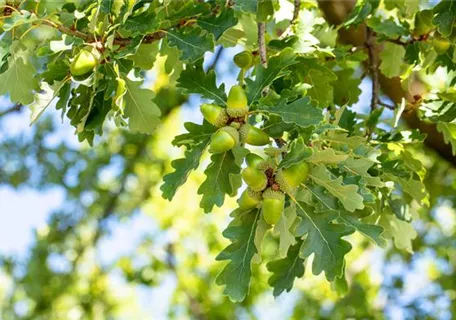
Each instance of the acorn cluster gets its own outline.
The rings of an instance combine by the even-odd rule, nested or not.
[[[238,201],[239,207],[244,210],[248,210],[262,206],[262,210],[264,219],[268,224],[275,225],[279,220],[285,206],[285,202],[286,194],[291,194],[299,185],[305,181],[308,175],[309,169],[308,163],[302,162],[289,166],[291,167],[277,169],[272,160],[265,160],[258,155],[251,153],[246,158],[247,167],[242,172],[242,177],[244,181],[248,186],[241,196]]]
[[[236,85],[231,88],[228,96],[226,108],[212,104],[202,104],[200,110],[206,120],[210,123],[219,128],[219,129],[212,137],[209,150],[213,153],[223,153],[232,149],[237,145],[241,143],[256,146],[262,146],[267,145],[270,141],[268,134],[258,128],[247,123],[247,119],[249,111],[247,97],[242,86]]]
[[[297,163],[285,168],[278,167],[274,159],[264,159],[258,155],[251,153],[246,156],[247,167],[242,170],[241,174],[244,181],[248,186],[237,201],[241,210],[249,210],[261,206],[264,219],[267,223],[273,225],[278,222],[285,206],[286,195],[291,194],[307,178],[309,167],[306,162]],[[212,135],[209,151],[213,153],[223,153],[229,151],[239,144],[247,144],[255,146],[263,146],[270,143],[270,136],[262,130],[247,123],[249,113],[248,100],[243,88],[239,85],[235,85],[230,90],[225,107],[212,104],[202,104],[200,110],[207,121],[218,128],[217,132]]]

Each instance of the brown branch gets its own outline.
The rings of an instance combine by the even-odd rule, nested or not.
[[[301,0],[294,0],[294,8],[293,15],[291,23],[292,24],[298,19],[300,10],[301,2]]]
[[[18,112],[22,110],[23,106],[22,104],[17,104],[4,111],[0,112],[0,118],[7,115],[11,113]]]
[[[98,41],[98,40],[93,38],[92,36],[82,32],[65,27],[65,26],[46,19],[39,22],[41,24],[49,26],[54,28],[65,34],[80,38],[87,42]]]
[[[263,22],[258,22],[258,41],[260,60],[262,65],[265,66],[267,65],[267,56],[265,40],[265,23]]]
[[[370,104],[371,111],[375,110],[378,104],[379,98],[379,84],[378,67],[377,56],[375,51],[376,49],[376,40],[374,36],[371,28],[366,27],[366,47],[368,52],[369,62],[369,68],[372,80],[372,91],[371,106]]]

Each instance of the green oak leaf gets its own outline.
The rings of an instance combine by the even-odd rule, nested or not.
[[[442,36],[446,37],[450,36],[453,30],[456,19],[456,3],[453,1],[442,1],[434,7],[433,11],[435,15],[433,20],[433,24],[437,26],[439,32]]]
[[[379,40],[390,39],[395,39],[399,38],[408,34],[408,29],[401,25],[396,23],[392,18],[386,19],[382,19],[378,17],[372,17],[367,20],[367,25],[374,30],[375,34],[379,35]]]
[[[375,163],[373,160],[366,158],[358,158],[350,157],[340,164],[343,169],[352,174],[358,175],[362,177],[368,186],[378,187],[382,188],[385,184],[381,181],[380,177],[374,177],[369,174],[368,171]]]
[[[134,62],[135,67],[138,67],[144,70],[148,70],[152,69],[156,60],[157,55],[159,51],[159,42],[155,42],[150,44],[143,44],[139,45],[136,51],[133,55],[127,57]]]
[[[444,140],[446,144],[450,144],[452,148],[452,154],[456,156],[456,124],[452,123],[439,122],[438,124],[437,122],[437,130],[443,134]]]
[[[125,115],[129,120],[129,127],[132,131],[136,131],[141,133],[152,134],[160,122],[160,110],[157,105],[153,102],[154,94],[151,90],[141,88],[142,81],[133,81],[125,77],[125,93],[124,97],[125,109]]]
[[[385,229],[381,226],[365,223],[361,221],[357,218],[350,215],[348,213],[340,212],[339,218],[340,222],[341,222],[354,229],[368,238],[380,247],[384,248],[388,244],[383,234]]]
[[[306,258],[314,254],[312,269],[313,275],[319,275],[323,270],[328,281],[332,281],[337,277],[342,275],[345,263],[344,258],[346,254],[350,251],[352,247],[349,243],[341,238],[351,234],[356,230],[344,224],[337,224],[333,222],[337,217],[336,213],[323,214],[321,213],[313,213],[311,207],[303,203],[297,202],[297,208],[298,214],[302,219],[297,227],[296,232],[297,236],[302,237],[306,235],[301,250],[300,258]]]
[[[304,262],[306,261],[300,257],[300,251],[303,241],[301,240],[290,248],[286,257],[282,259],[272,261],[267,264],[267,268],[272,274],[268,281],[269,285],[274,288],[273,291],[273,295],[276,297],[280,295],[283,291],[289,292],[293,287],[294,281],[296,278],[300,278],[304,275],[305,269]]]
[[[323,119],[323,110],[313,105],[311,99],[305,96],[288,104],[283,99],[278,105],[270,106],[260,105],[257,109],[262,112],[277,115],[281,117],[285,123],[293,123],[301,127],[307,127],[319,124]]]
[[[284,211],[276,225],[275,225],[273,230],[273,234],[279,236],[279,257],[282,258],[286,257],[289,247],[296,243],[296,239],[291,231],[291,227],[292,227],[297,217],[296,211],[296,207],[294,203],[291,203]]]
[[[331,148],[327,148],[322,150],[315,147],[313,149],[313,153],[306,161],[317,164],[319,163],[326,164],[336,164],[341,162],[347,159],[348,155],[340,152]]]
[[[255,80],[246,79],[247,87],[247,93],[249,104],[252,104],[261,98],[263,90],[268,86],[276,79],[280,77],[285,75],[284,69],[294,64],[296,56],[292,48],[286,48],[277,55],[270,58],[268,62],[268,66],[266,67],[259,65],[256,70]]]
[[[248,293],[251,276],[251,266],[252,260],[257,251],[254,241],[255,237],[255,233],[258,223],[261,209],[255,209],[246,212],[238,211],[234,212],[234,219],[223,233],[223,236],[233,242],[216,257],[217,261],[230,260],[215,281],[218,285],[225,286],[224,293],[227,294],[231,301],[236,302],[242,301]]]
[[[171,164],[174,169],[174,172],[168,174],[163,177],[164,184],[159,188],[161,189],[163,198],[171,201],[175,195],[179,187],[183,185],[186,182],[189,175],[192,171],[198,168],[202,154],[203,154],[210,142],[210,138],[203,141],[198,144],[193,146],[185,152],[185,156],[181,159],[174,160]]]
[[[413,252],[412,240],[417,237],[417,233],[413,227],[411,223],[403,221],[399,219],[393,214],[382,214],[379,223],[385,230],[384,234],[388,239],[393,239],[395,246],[399,249],[405,250],[410,253],[414,253]]]
[[[25,24],[30,24],[34,22],[38,19],[36,15],[35,14],[30,12],[30,11],[23,10],[21,11],[15,11],[9,16],[4,19],[3,20],[3,24],[2,29],[6,31],[9,31],[15,28]]]
[[[32,103],[34,99],[34,90],[39,90],[38,82],[35,78],[36,72],[35,66],[30,61],[31,52],[24,47],[17,41],[11,45],[10,51],[10,55],[7,59],[8,63],[8,68],[4,72],[0,74],[0,95],[9,95],[11,101],[25,105]]]
[[[333,92],[333,84],[331,84],[337,80],[336,74],[330,69],[320,64],[317,60],[311,59],[301,61],[298,66],[299,74],[300,79],[311,86],[307,91],[308,94],[319,107],[323,108],[333,104],[334,99]]]
[[[222,207],[226,195],[234,196],[241,185],[240,176],[241,166],[243,159],[249,152],[247,149],[241,147],[237,147],[238,150],[231,150],[225,153],[215,154],[211,156],[211,163],[205,171],[206,178],[198,190],[198,194],[203,196],[200,203],[201,208],[203,208],[206,213],[210,212],[214,206]]]
[[[305,160],[308,161],[309,157],[312,157],[313,152],[312,148],[306,146],[302,138],[297,138],[299,139],[294,140],[290,145],[289,151],[284,158],[280,163],[279,168],[287,168],[294,164],[300,163]]]
[[[312,167],[309,177],[317,184],[322,186],[330,193],[334,196],[341,202],[345,209],[351,212],[355,211],[357,209],[364,209],[363,198],[359,193],[358,195],[359,187],[356,185],[343,185],[343,179],[341,176],[336,179],[332,179],[331,174],[325,167],[326,166],[320,164],[316,166]]]
[[[159,26],[158,19],[156,19],[156,15],[154,11],[147,10],[136,16],[129,16],[125,22],[122,27],[128,30],[132,36],[139,35],[143,35],[155,31]]]
[[[195,93],[200,95],[204,98],[212,100],[218,105],[225,106],[227,98],[224,87],[224,83],[217,87],[216,80],[216,75],[213,69],[205,73],[202,67],[202,62],[192,64],[187,64],[186,68],[181,74],[178,80],[178,86],[184,89],[184,93],[189,94]]]
[[[226,30],[236,25],[238,21],[234,14],[234,10],[230,9],[226,9],[221,12],[218,16],[211,15],[198,19],[198,25],[200,26],[209,33],[213,34],[216,41],[219,40]]]
[[[100,5],[100,11],[107,14],[111,13],[111,10],[113,5],[116,0],[101,0]]]
[[[171,47],[177,47],[181,52],[181,59],[185,61],[193,62],[203,57],[204,53],[208,51],[212,51],[214,48],[214,39],[212,35],[208,34],[202,35],[202,29],[199,27],[195,27],[188,31],[186,30],[189,28],[182,28],[170,30],[167,32],[168,42]]]
[[[204,121],[202,125],[197,124],[189,122],[184,123],[184,127],[189,132],[176,136],[172,142],[173,146],[182,146],[184,145],[188,147],[204,142],[211,138],[212,134],[216,132],[217,129],[206,121]]]
[[[30,120],[31,124],[35,123],[42,114],[58,95],[60,90],[66,83],[54,82],[54,85],[50,85],[45,82],[41,82],[41,91],[36,93],[33,103],[28,106],[31,111]]]
[[[345,105],[349,106],[354,104],[354,103],[358,102],[361,91],[359,87],[361,83],[361,79],[357,77],[353,77],[354,69],[343,69],[341,70],[335,71],[337,78],[337,83],[333,86],[334,94],[334,103],[340,106]]]
[[[406,51],[402,46],[394,43],[386,42],[383,47],[383,49],[380,53],[379,56],[381,60],[381,63],[379,67],[380,71],[387,77],[390,78],[398,76],[401,74],[402,67],[404,64],[404,59]]]

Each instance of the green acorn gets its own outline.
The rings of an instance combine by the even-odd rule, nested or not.
[[[201,112],[202,113],[204,118],[210,123],[217,127],[221,127],[225,126],[228,121],[228,114],[226,113],[226,109],[216,105],[210,104],[202,104],[200,108]]]
[[[265,160],[260,156],[258,155],[253,153],[249,153],[246,157],[246,162],[248,166],[253,168],[257,168],[259,164],[263,162]]]
[[[261,191],[265,189],[267,185],[268,180],[266,174],[262,171],[258,169],[250,167],[245,167],[247,168],[243,169],[241,174],[243,179],[248,186],[253,190],[256,191]]]
[[[212,153],[223,153],[228,151],[234,148],[239,142],[239,135],[236,129],[231,127],[227,126],[221,128],[214,134],[213,134],[211,142],[209,151]]]
[[[253,56],[251,52],[246,50],[247,51],[243,51],[235,55],[233,59],[235,64],[240,68],[243,69],[249,69],[253,64]]]
[[[227,101],[227,107],[228,105],[227,111],[228,115],[234,118],[244,117],[248,112],[248,102],[247,97],[243,88],[238,85],[234,85],[230,90]]]
[[[444,38],[438,33],[437,32],[434,36],[433,41],[433,46],[436,52],[440,55],[441,55],[447,52],[451,45],[450,41],[446,38]]]
[[[91,46],[87,46],[79,52],[73,60],[70,66],[70,71],[74,79],[80,81],[87,79],[91,75],[98,64],[101,55],[98,50]]]
[[[300,162],[302,163],[295,164],[285,169],[279,170],[275,176],[275,180],[279,185],[282,190],[287,193],[292,193],[293,189],[297,187],[304,182],[308,175],[309,171],[309,166],[307,162]]]
[[[260,192],[256,192],[251,189],[252,188],[247,188],[242,194],[240,198],[238,200],[239,207],[244,210],[248,210],[252,209],[256,207],[261,203],[262,199],[262,195]]]
[[[241,141],[250,145],[257,146],[263,146],[268,144],[269,142],[269,137],[265,132],[260,129],[250,125],[251,124],[244,124],[240,129],[239,134],[240,132],[240,139]]]
[[[285,196],[282,192],[273,190],[269,188],[263,192],[263,215],[264,219],[268,224],[272,225],[276,224],[279,220],[284,209],[285,201]]]

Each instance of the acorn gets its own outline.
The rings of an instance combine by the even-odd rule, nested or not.
[[[257,168],[259,164],[263,162],[265,160],[260,156],[258,155],[253,153],[249,153],[246,157],[246,162],[249,167]]]
[[[279,185],[282,191],[287,192],[285,193],[290,193],[297,187],[306,180],[309,172],[309,166],[307,162],[300,162],[302,163],[295,164],[289,167],[284,169],[280,169],[275,176],[275,180]]]
[[[238,200],[239,207],[244,210],[248,210],[252,209],[256,207],[261,203],[262,199],[262,194],[251,189],[252,188],[247,188],[242,194],[240,198]]]
[[[227,101],[227,107],[228,105],[227,111],[228,115],[234,118],[244,117],[248,112],[248,102],[247,97],[243,88],[238,85],[234,85],[230,90]]]
[[[265,132],[260,129],[249,124],[245,124],[239,129],[241,143],[242,142],[247,143],[247,144],[255,146],[263,146],[268,144],[269,142],[269,137]]]
[[[245,167],[247,168],[243,169],[241,174],[243,179],[245,182],[252,190],[257,191],[261,191],[265,189],[267,185],[268,181],[266,174],[262,171],[258,169],[251,167]]]
[[[201,112],[202,113],[204,118],[210,123],[219,128],[225,126],[227,123],[229,118],[225,108],[223,108],[219,106],[211,104],[202,104],[200,108]]]
[[[436,52],[440,55],[441,55],[447,52],[451,45],[450,41],[446,38],[443,38],[439,33],[435,33],[433,40],[433,46]]]
[[[263,215],[264,219],[268,224],[272,225],[276,224],[279,220],[284,209],[285,201],[285,196],[282,192],[273,190],[269,188],[263,192]]]
[[[218,130],[212,137],[209,150],[212,153],[223,153],[228,151],[234,148],[239,142],[239,134],[236,129],[231,127],[227,126]]]
[[[244,69],[246,70],[253,66],[253,56],[251,52],[246,50],[239,53],[234,56],[233,60],[236,65],[237,66],[242,69]]]
[[[72,61],[70,67],[70,71],[74,79],[80,81],[84,80],[90,77],[94,70],[97,66],[101,55],[98,50],[93,47],[87,46],[80,51]]]

